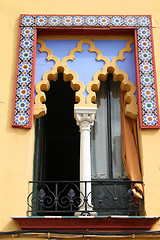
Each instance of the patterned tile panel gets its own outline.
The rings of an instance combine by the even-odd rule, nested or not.
[[[18,69],[17,74],[16,97],[14,117],[14,126],[21,127],[29,127],[29,118],[30,110],[31,98],[31,86],[33,53],[34,33],[34,29],[37,27],[72,27],[76,26],[95,27],[137,27],[138,51],[138,60],[139,66],[140,86],[141,99],[142,117],[142,127],[155,127],[159,126],[159,122],[157,108],[155,85],[154,73],[153,66],[152,47],[151,32],[151,24],[149,16],[70,16],[36,15],[21,15],[21,30],[19,52]]]
[[[28,126],[29,124],[30,105],[31,99],[31,87],[32,69],[33,51],[34,33],[34,29],[30,27],[23,27],[21,28],[20,41],[19,52],[18,67],[17,76],[16,97],[15,108],[14,121],[14,125],[21,126]]]
[[[36,15],[31,16],[29,15],[23,15],[21,19],[21,26],[29,26],[40,27],[47,26],[45,27],[54,26],[72,26],[70,27],[77,26],[109,26],[107,27],[116,26],[114,27],[121,26],[138,26],[145,26],[149,27],[150,25],[150,17],[148,16],[62,16],[44,15],[40,16]]]

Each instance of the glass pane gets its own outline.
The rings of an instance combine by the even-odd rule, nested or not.
[[[109,177],[108,160],[108,140],[107,119],[107,99],[106,82],[101,82],[101,85],[99,90],[97,94],[96,102],[97,106],[97,113],[94,125],[91,130],[91,149],[92,169],[92,179],[100,179],[107,178]]]
[[[111,131],[112,141],[112,158],[113,178],[125,178],[127,177],[126,174],[122,160],[122,156],[121,139],[121,120],[120,101],[120,82],[113,82],[111,79],[110,81],[110,95],[111,115]]]
[[[97,93],[96,104],[97,102],[97,113],[95,123],[91,130],[91,150],[92,172],[92,179],[96,179],[115,178],[115,179],[120,178],[126,178],[127,176],[123,164],[122,160],[121,137],[121,122],[120,99],[120,82],[115,82],[111,79],[107,79],[107,82],[101,82],[100,90]],[[107,100],[109,104],[107,108]],[[110,129],[107,128],[110,127]]]

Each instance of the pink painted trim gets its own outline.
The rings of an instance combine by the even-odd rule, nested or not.
[[[16,62],[16,69],[15,76],[14,91],[13,103],[12,116],[12,127],[19,127],[21,126],[14,125],[14,117],[15,109],[16,95],[16,89],[17,81],[18,67],[19,54],[20,40],[21,29],[19,26],[18,39],[17,53]]]
[[[149,17],[152,15],[109,15],[111,14],[107,15],[100,15],[92,14],[94,15],[89,14],[85,15],[87,14],[20,14],[20,18],[22,16],[117,16],[124,17],[129,16],[133,16],[137,17],[135,16],[141,17],[139,16],[145,17]]]
[[[137,92],[137,102],[138,106],[139,118],[139,126],[141,129],[143,125],[142,114],[141,98],[140,83],[140,78],[139,69],[138,54],[138,42],[137,35],[137,31],[136,29],[134,33],[135,45],[135,60],[136,76]]]
[[[23,17],[22,13],[19,18],[19,27],[21,27],[22,15]]]

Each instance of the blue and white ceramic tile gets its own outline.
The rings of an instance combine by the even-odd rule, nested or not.
[[[21,18],[21,33],[19,53],[19,65],[17,74],[16,99],[14,122],[15,126],[27,126],[29,122],[30,98],[32,71],[33,46],[34,40],[34,27],[55,27],[55,26],[59,27],[64,26],[68,27],[79,26],[106,27],[137,27],[138,49],[139,57],[138,62],[139,60],[140,79],[142,106],[142,112],[143,126],[158,126],[155,86],[154,80],[153,63],[152,50],[151,33],[150,26],[151,28],[150,16],[61,16],[47,15],[37,16],[23,15]]]

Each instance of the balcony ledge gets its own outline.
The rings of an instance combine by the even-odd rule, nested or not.
[[[32,230],[44,230],[67,231],[101,231],[105,232],[112,231],[137,231],[150,230],[152,227],[160,218],[159,216],[151,216],[153,217],[147,216],[70,216],[28,216],[30,217],[24,216],[14,216],[10,218],[14,219],[19,225],[20,225],[21,229],[25,230],[29,229]]]

